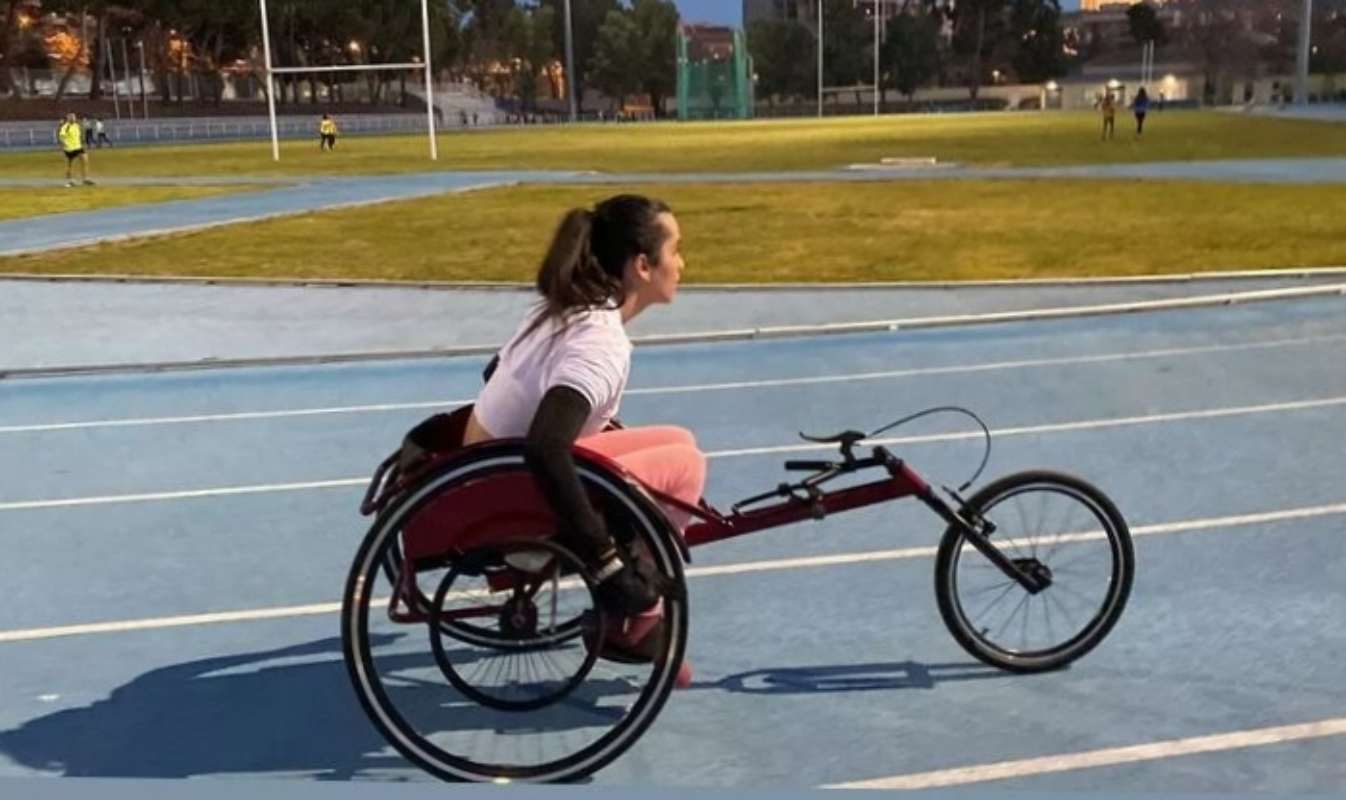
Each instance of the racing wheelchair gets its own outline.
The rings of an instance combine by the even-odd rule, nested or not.
[[[805,439],[818,447],[837,446],[836,459],[787,461],[784,468],[811,474],[735,504],[727,515],[702,500],[694,507],[645,486],[616,462],[577,446],[574,455],[581,482],[626,557],[667,588],[652,624],[610,618],[596,602],[594,577],[558,534],[557,520],[532,479],[518,439],[461,446],[470,406],[423,421],[376,469],[360,508],[374,520],[351,565],[342,602],[343,657],[360,702],[374,724],[399,754],[446,781],[573,781],[597,771],[631,747],[652,723],[671,694],[688,639],[686,565],[693,547],[904,497],[916,497],[942,520],[945,529],[935,557],[935,591],[941,618],[956,641],[975,658],[1009,672],[1030,673],[1062,668],[1097,647],[1119,619],[1131,590],[1134,566],[1131,536],[1123,516],[1102,491],[1078,477],[1050,471],[1022,471],[996,480],[965,499],[961,495],[977,478],[941,495],[905,462],[877,443],[859,455],[857,448],[880,433],[930,412],[957,411],[973,416],[986,434],[986,467],[991,433],[971,411],[947,407],[928,409],[868,434],[856,431]],[[877,479],[829,490],[824,483],[865,471],[879,472]],[[680,533],[665,515],[669,507],[691,514],[694,521]]]

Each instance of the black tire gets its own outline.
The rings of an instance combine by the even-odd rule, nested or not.
[[[1088,653],[1105,638],[1123,613],[1134,577],[1134,555],[1130,532],[1123,516],[1104,493],[1079,477],[1048,471],[1027,471],[1006,476],[984,487],[968,500],[968,508],[997,526],[989,538],[1006,556],[1044,564],[1054,577],[1051,585],[1035,596],[1004,574],[966,541],[961,529],[951,525],[942,538],[935,563],[935,590],[940,613],[950,633],[968,653],[985,663],[1011,672],[1030,673],[1060,669]],[[1021,499],[1034,495],[1042,505],[1061,498],[1073,502],[1076,516],[1091,527],[1085,531],[1061,530],[1048,542],[1037,538],[1042,531],[1025,520]],[[990,607],[969,615],[969,607],[982,604],[977,595],[990,596],[993,604],[1006,597],[1017,597],[1001,630],[1022,623],[1020,646],[1012,646],[983,624]],[[1086,587],[1100,586],[1096,610],[1083,612],[1078,623],[1066,604],[1072,595],[1085,598],[1085,608],[1094,606],[1093,599],[1065,583],[1076,574],[1072,570],[1088,569],[1095,577]],[[1105,544],[1097,549],[1106,562],[1100,566],[1075,566],[1093,555],[1079,556],[1075,550],[1052,565],[1053,557],[1070,547],[1100,540]],[[1047,636],[1040,642],[1030,642],[1027,630],[1038,601],[1047,625]],[[1056,636],[1052,628],[1052,610],[1065,614],[1066,636]],[[977,571],[993,585],[976,589]],[[1033,533],[1026,538],[1016,537],[1016,524]],[[1061,520],[1064,528],[1074,519],[1068,515]]]
[[[364,710],[386,739],[409,761],[443,780],[556,782],[577,780],[597,771],[631,747],[655,719],[670,694],[685,652],[688,616],[682,560],[671,525],[648,495],[586,459],[576,459],[581,480],[599,494],[607,513],[618,512],[628,523],[632,549],[646,558],[676,589],[664,597],[664,620],[657,630],[658,641],[652,661],[630,666],[605,659],[598,665],[618,677],[614,680],[601,679],[598,667],[564,700],[537,711],[509,711],[485,707],[463,696],[443,676],[424,639],[426,624],[394,626],[375,611],[388,592],[388,557],[399,544],[401,526],[440,492],[466,481],[527,469],[521,449],[513,444],[484,449],[437,466],[378,516],[358,550],[346,582],[342,614],[343,655],[354,689]],[[451,696],[448,702],[423,702],[427,692]],[[571,748],[555,757],[538,751],[557,747]],[[587,647],[582,637],[573,637],[571,647]],[[509,746],[517,749],[519,757],[500,755]],[[394,669],[386,677],[379,668],[388,664]]]

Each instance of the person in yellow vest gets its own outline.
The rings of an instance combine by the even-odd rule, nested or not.
[[[72,165],[78,159],[80,163],[81,178],[84,185],[93,185],[93,181],[88,178],[88,157],[84,147],[84,137],[82,127],[78,121],[75,114],[71,113],[66,115],[65,119],[57,131],[58,144],[65,155],[67,160],[66,171],[66,187],[71,187],[75,186],[72,176]]]
[[[319,127],[320,135],[320,150],[330,150],[334,148],[338,131],[335,121],[327,114],[323,114]]]

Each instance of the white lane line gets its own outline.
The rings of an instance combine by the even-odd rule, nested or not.
[[[940,788],[1083,769],[1133,763],[1330,737],[1346,734],[1346,718],[1333,718],[1313,722],[1154,742],[1145,744],[1023,759],[829,785],[822,788],[904,790]]]
[[[0,631],[0,643],[25,641],[103,633],[114,633],[153,629],[310,616],[341,612],[341,602],[302,605],[40,628]],[[689,578],[696,578],[921,558],[935,556],[937,546],[921,546],[896,549],[770,560],[691,568],[686,571]],[[1210,518],[1203,518],[1133,527],[1131,532],[1135,538],[1250,526],[1336,515],[1346,515],[1346,502],[1333,504]],[[1061,541],[1087,541],[1103,538],[1102,532],[1062,535]],[[1024,546],[1029,543],[1022,540],[1007,540],[1006,544]],[[386,604],[386,599],[372,601],[378,608]]]
[[[450,404],[462,404],[470,401],[443,400],[390,404],[377,404],[350,406],[211,414],[149,418],[131,418],[25,425],[0,426],[0,434],[61,431],[66,430],[150,426],[178,424],[266,419],[340,414],[385,412],[443,407]]]
[[[806,377],[627,389],[626,395],[655,395],[774,388],[981,372],[1191,356],[1331,343],[1346,340],[1346,334],[1315,337],[1306,337],[1226,345],[1216,345],[1037,359],[1032,359]],[[450,408],[469,403],[469,398],[409,402],[160,417],[111,419],[20,425],[0,426],[0,434],[47,432],[82,429],[130,427],[269,419],[340,414],[376,413],[435,408]]]
[[[1110,418],[998,429],[991,430],[993,438],[1057,433],[1272,413],[1289,412],[1346,405],[1346,395],[1321,399],[1116,418]],[[0,512],[90,505],[177,500],[206,497],[268,493],[368,485],[369,478],[358,477],[323,481],[254,485],[164,492],[43,500],[0,502]],[[705,453],[708,459],[829,450],[836,450],[835,445],[819,444],[801,444],[715,451]],[[983,437],[979,431],[868,439],[868,445],[904,445],[954,441]]]
[[[333,480],[215,488],[196,490],[101,496],[34,501],[23,501],[0,503],[0,511],[7,511],[142,502],[162,501],[209,497],[282,492],[367,485],[369,478],[354,478]]]
[[[998,429],[991,429],[992,438],[1078,431],[1260,414],[1297,411],[1346,405],[1346,396],[1311,400],[1169,413],[1129,417],[1111,418]],[[836,450],[836,445],[810,444],[726,450],[707,453],[707,457],[735,457],[768,454],[826,450]],[[983,433],[977,431],[865,440],[868,445],[919,444],[983,438]]]

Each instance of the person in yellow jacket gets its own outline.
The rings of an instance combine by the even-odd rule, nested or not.
[[[82,127],[73,113],[68,113],[57,132],[57,141],[67,160],[66,171],[66,183],[67,187],[75,186],[72,176],[72,165],[78,159],[80,163],[81,178],[84,185],[93,185],[93,181],[88,178],[88,158],[84,145],[84,137]]]
[[[330,150],[334,148],[338,131],[335,120],[331,119],[329,115],[323,114],[319,125],[320,139],[320,150]]]

